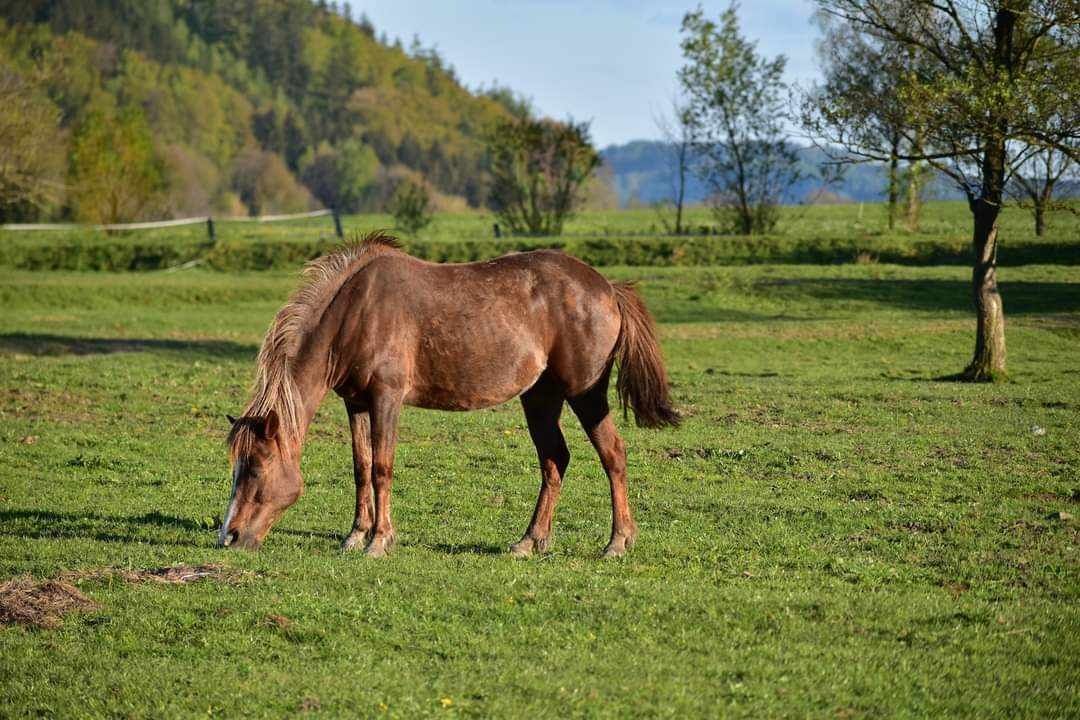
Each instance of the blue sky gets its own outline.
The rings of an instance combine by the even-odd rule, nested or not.
[[[697,5],[693,2],[625,0],[351,0],[355,16],[365,11],[380,32],[400,37],[407,46],[416,33],[427,48],[434,45],[470,88],[497,80],[532,98],[539,110],[549,116],[591,120],[594,140],[599,146],[659,136],[653,117],[668,106],[676,87],[675,73],[680,65],[679,28],[683,13]],[[739,11],[743,33],[759,42],[759,52],[788,55],[788,81],[808,82],[817,76],[813,48],[816,32],[810,21],[814,5],[807,0],[744,0]],[[706,12],[715,17],[727,2],[702,2]]]

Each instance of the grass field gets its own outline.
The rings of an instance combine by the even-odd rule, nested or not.
[[[938,201],[925,204],[920,230],[913,232],[906,230],[900,222],[892,232],[887,229],[885,204],[879,203],[783,207],[775,236],[848,238],[852,237],[951,238],[970,239],[972,218],[965,202]],[[35,244],[77,241],[83,243],[128,241],[141,242],[204,243],[208,239],[205,226],[200,224],[173,228],[110,233],[82,230],[59,230],[23,232],[0,231],[3,242]],[[617,211],[587,211],[578,213],[567,221],[565,231],[568,236],[629,236],[666,233],[661,215],[656,209],[643,208]],[[329,216],[310,219],[271,223],[232,222],[218,221],[215,226],[217,238],[224,241],[262,241],[271,240],[310,241],[333,236],[333,225]],[[490,213],[477,211],[465,213],[441,213],[434,216],[431,224],[409,239],[429,242],[491,239],[496,218]],[[1029,211],[1011,208],[1002,214],[1001,233],[1004,242],[1025,242],[1033,237],[1033,220]],[[1066,211],[1050,213],[1046,239],[1059,242],[1080,242],[1080,216]],[[341,223],[347,232],[394,228],[394,218],[386,213],[344,216]],[[688,208],[686,221],[696,232],[715,223],[709,208]]]
[[[623,561],[599,562],[610,523],[607,482],[578,425],[564,418],[573,458],[556,518],[554,553],[533,560],[513,561],[503,550],[525,530],[539,484],[534,454],[516,404],[467,415],[407,410],[398,455],[394,510],[401,546],[383,562],[337,552],[351,519],[352,483],[344,411],[329,400],[314,423],[303,461],[307,492],[254,555],[215,549],[213,531],[229,493],[224,414],[242,408],[260,334],[294,283],[291,274],[189,272],[124,274],[0,273],[0,576],[215,562],[246,573],[234,582],[206,580],[181,587],[101,578],[78,584],[102,609],[68,616],[58,630],[0,627],[0,716],[273,716],[670,717],[1075,717],[1080,711],[1080,537],[1074,516],[1080,506],[1080,268],[1030,265],[1002,270],[1013,383],[975,386],[934,380],[963,367],[973,343],[966,269],[877,265],[766,266],[606,269],[610,277],[638,279],[658,319],[684,424],[679,430],[644,431],[622,421],[630,451],[631,499],[641,531],[637,547]]]
[[[694,234],[677,236],[659,234],[659,215],[654,209],[580,213],[569,222],[566,235],[555,237],[493,237],[493,216],[485,213],[440,214],[415,237],[403,237],[412,253],[427,260],[456,262],[489,259],[505,252],[557,247],[595,266],[699,266],[761,264],[831,264],[857,261],[918,265],[970,265],[971,215],[963,203],[940,202],[927,205],[921,229],[913,233],[901,227],[887,232],[883,204],[832,206],[784,207],[776,232],[767,236],[714,235],[706,232],[712,220],[708,210],[693,207],[687,214]],[[198,267],[220,271],[291,270],[337,245],[329,217],[271,224],[218,222],[216,242],[209,242],[203,225],[108,234],[85,229],[35,232],[0,231],[0,266],[35,271],[88,271],[127,272]],[[1028,213],[1011,207],[1001,218],[1001,265],[1053,264],[1080,266],[1080,213],[1055,212],[1045,237],[1034,236]],[[357,215],[342,219],[348,235],[393,226],[393,219],[385,215]]]

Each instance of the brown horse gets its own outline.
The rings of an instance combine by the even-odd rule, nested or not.
[[[556,251],[514,253],[491,261],[462,264],[433,264],[406,255],[391,237],[375,232],[355,244],[311,262],[306,270],[307,281],[275,317],[259,353],[254,395],[240,419],[232,419],[229,443],[233,472],[233,492],[219,536],[220,545],[257,549],[272,525],[301,495],[300,453],[306,430],[325,394],[332,388],[345,402],[351,427],[356,495],[355,520],[342,549],[364,546],[367,556],[383,556],[395,545],[390,499],[398,420],[403,405],[446,410],[470,410],[491,407],[519,395],[541,466],[542,484],[532,520],[522,540],[510,547],[514,555],[525,556],[550,546],[552,517],[569,457],[559,421],[564,401],[568,401],[598,453],[610,481],[614,523],[605,556],[621,556],[635,541],[636,529],[627,500],[625,447],[610,415],[606,391],[614,361],[620,364],[616,393],[642,426],[676,425],[678,418],[670,403],[667,378],[650,316],[630,284],[613,284],[584,263]]]

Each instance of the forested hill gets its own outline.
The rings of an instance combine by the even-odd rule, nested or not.
[[[438,53],[414,40],[408,49],[377,34],[366,18],[352,19],[346,6],[298,0],[5,0],[0,3],[0,99],[11,113],[13,98],[40,125],[32,151],[42,170],[53,174],[55,191],[43,211],[25,203],[2,207],[3,218],[42,216],[112,220],[212,212],[264,213],[335,204],[347,212],[377,206],[401,178],[426,179],[441,195],[443,205],[481,205],[485,200],[483,133],[490,124],[514,109],[514,95],[503,88],[477,93],[464,88]]]

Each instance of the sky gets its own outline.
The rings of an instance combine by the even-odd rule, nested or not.
[[[591,120],[593,141],[599,146],[660,137],[655,118],[669,107],[677,87],[676,72],[682,63],[678,34],[683,13],[697,6],[695,1],[646,0],[350,0],[355,17],[365,12],[379,33],[400,37],[407,48],[415,33],[425,47],[435,46],[444,59],[456,68],[459,77],[470,89],[497,81],[530,98],[541,113],[560,119]],[[814,56],[816,31],[810,21],[814,6],[809,0],[744,0],[738,10],[743,34],[758,42],[758,51],[770,57],[783,53],[788,57],[787,80],[807,83],[818,77]],[[707,14],[715,18],[728,2],[701,2]]]

